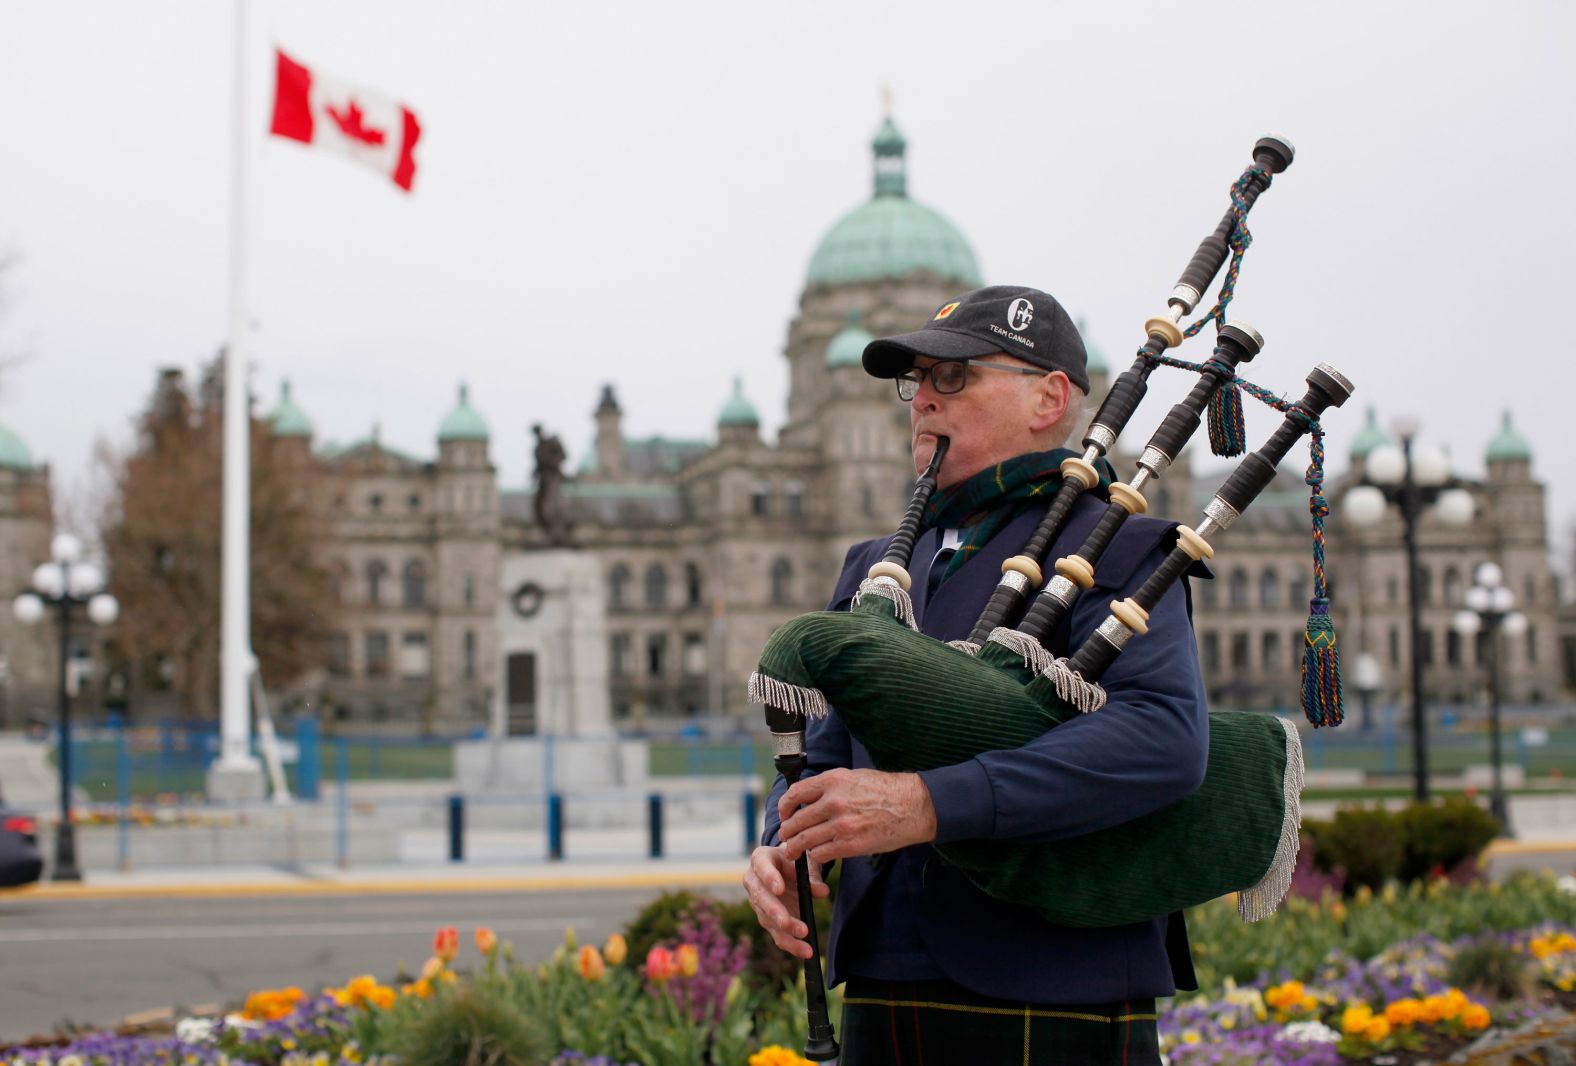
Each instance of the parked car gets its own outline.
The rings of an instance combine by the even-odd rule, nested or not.
[[[39,879],[43,866],[43,859],[37,844],[35,819],[30,815],[0,807],[0,887],[15,887],[32,883]]]

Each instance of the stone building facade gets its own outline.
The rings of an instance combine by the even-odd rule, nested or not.
[[[37,626],[24,626],[15,619],[11,607],[12,598],[30,588],[34,568],[49,559],[52,524],[51,481],[48,465],[36,464],[21,437],[0,425],[0,729],[19,728],[30,719],[52,713],[56,701],[58,640],[52,617]]]

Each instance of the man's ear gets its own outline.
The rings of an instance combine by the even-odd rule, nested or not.
[[[1033,432],[1041,432],[1059,423],[1066,413],[1071,399],[1071,383],[1063,371],[1055,371],[1036,380],[1035,401],[1030,427]]]

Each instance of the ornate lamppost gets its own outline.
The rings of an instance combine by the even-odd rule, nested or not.
[[[1466,593],[1466,607],[1456,614],[1452,627],[1467,638],[1485,632],[1488,649],[1492,778],[1490,810],[1500,824],[1503,836],[1513,836],[1502,777],[1501,702],[1501,633],[1515,637],[1525,632],[1528,624],[1525,616],[1516,610],[1516,596],[1505,583],[1502,569],[1496,563],[1484,562],[1474,570],[1473,584]]]
[[[1440,448],[1413,447],[1418,427],[1415,419],[1398,420],[1393,428],[1400,446],[1386,445],[1373,449],[1366,458],[1364,480],[1345,495],[1344,514],[1357,526],[1375,526],[1383,520],[1388,505],[1394,505],[1401,519],[1408,574],[1407,594],[1409,611],[1415,798],[1421,803],[1429,799],[1425,710],[1424,705],[1421,604],[1421,575],[1417,539],[1418,522],[1430,508],[1449,525],[1467,525],[1476,513],[1471,494],[1453,483],[1448,458]]]
[[[1352,677],[1352,683],[1359,693],[1361,712],[1360,730],[1366,734],[1372,729],[1372,700],[1383,685],[1383,675],[1377,656],[1364,651],[1356,657]]]
[[[71,796],[72,782],[71,703],[68,679],[72,618],[75,608],[85,608],[89,618],[99,626],[114,623],[120,607],[114,597],[104,591],[104,575],[99,565],[81,560],[81,545],[77,538],[65,533],[56,535],[51,542],[51,560],[37,567],[32,576],[32,590],[16,597],[13,604],[14,617],[23,624],[34,625],[42,620],[47,606],[56,609],[59,636],[58,691],[58,753],[60,792],[60,819],[57,829],[53,881],[80,881],[82,876],[77,865]]]

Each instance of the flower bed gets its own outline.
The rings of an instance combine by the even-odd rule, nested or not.
[[[299,988],[259,990],[223,1019],[184,1019],[171,1033],[94,1035],[51,1046],[0,1050],[0,1066],[433,1066],[478,1062],[523,1066],[802,1066],[805,1019],[803,983],[778,983],[779,970],[751,957],[748,941],[725,935],[719,906],[703,898],[685,902],[673,932],[639,956],[619,934],[600,945],[580,944],[571,931],[553,957],[533,967],[516,962],[511,946],[483,928],[475,931],[473,956],[452,926],[438,931],[425,967],[386,983],[366,974],[311,995]],[[1269,1063],[1333,1066],[1350,1062],[1409,1064],[1441,1060],[1483,1036],[1576,1009],[1576,881],[1522,875],[1502,885],[1429,884],[1311,901],[1293,896],[1272,919],[1246,927],[1225,900],[1189,912],[1202,991],[1178,997],[1161,1015],[1162,1046],[1173,1066],[1246,1066]]]

